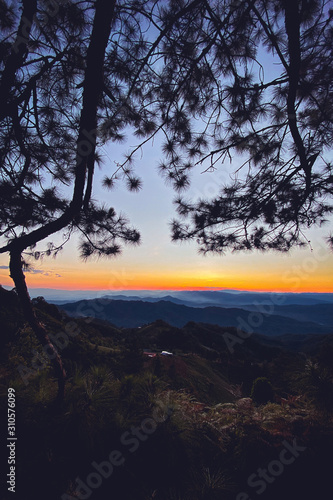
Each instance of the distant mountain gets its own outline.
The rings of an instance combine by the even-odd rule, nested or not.
[[[108,295],[101,297],[110,300],[115,300],[136,301],[140,301],[149,302],[153,303],[163,301],[168,301],[173,303],[182,305],[186,305],[190,307],[197,307],[214,306],[217,304],[213,301],[210,303],[204,303],[178,298],[171,295],[167,295],[159,297],[147,296],[142,296],[130,295],[128,296],[119,294],[121,295]]]
[[[160,319],[165,321],[173,326],[182,327],[190,321],[200,323],[215,324],[221,326],[236,327],[246,331],[255,332],[272,336],[288,334],[327,334],[333,332],[333,325],[322,325],[312,321],[304,321],[276,314],[267,315],[236,308],[206,307],[200,308],[190,307],[173,303],[169,301],[150,302],[101,299],[93,299],[58,305],[71,316],[89,316],[108,321],[119,327],[133,328],[148,324]]]
[[[162,300],[192,307],[206,307],[210,306],[243,308],[253,310],[259,306],[264,305],[278,307],[290,305],[301,305],[306,306],[310,305],[329,304],[333,305],[333,294],[328,293],[324,294],[312,293],[282,293],[260,292],[219,291],[171,291],[169,294],[165,295],[147,293],[146,295],[142,294],[126,295],[122,292],[121,294],[107,294],[101,298],[116,300],[139,300],[147,302],[157,302]]]
[[[214,303],[221,306],[233,306],[237,307],[249,304],[254,304],[258,303],[263,304],[270,304],[289,305],[293,304],[302,305],[311,305],[323,303],[333,303],[333,294],[329,293],[284,293],[262,292],[236,292],[224,291],[180,291],[172,292],[172,296],[181,299],[197,303]]]
[[[234,290],[173,290],[119,290],[115,291],[107,290],[67,290],[40,288],[31,288],[29,291],[32,298],[39,296],[43,296],[47,301],[58,304],[87,299],[88,300],[101,297],[119,300],[137,300],[152,301],[167,300],[176,303],[196,307],[216,306],[223,307],[241,307],[258,303],[265,304],[279,303],[281,305],[312,305],[316,304],[329,303],[333,304],[333,293],[284,293],[262,292],[253,292]],[[8,290],[12,288],[4,286],[3,288]]]
[[[305,321],[314,322],[320,325],[333,326],[333,304],[325,303],[320,304],[308,305],[294,305],[274,306],[274,308],[270,309],[264,305],[244,305],[243,308],[250,311],[272,311],[272,313],[304,322]]]

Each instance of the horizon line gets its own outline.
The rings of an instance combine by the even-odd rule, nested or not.
[[[138,292],[155,292],[159,291],[163,292],[182,291],[208,291],[243,292],[254,293],[299,294],[309,293],[314,294],[332,294],[333,291],[321,291],[307,290],[297,291],[287,290],[265,289],[260,288],[256,289],[244,289],[225,287],[193,287],[151,288],[117,288],[113,289],[93,288],[58,288],[36,287],[30,286],[27,290],[37,290],[61,292],[89,292],[94,293],[101,292],[105,293]],[[16,287],[5,285],[0,284],[1,287],[11,290]]]

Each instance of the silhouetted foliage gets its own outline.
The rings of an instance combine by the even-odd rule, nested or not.
[[[202,134],[194,134],[185,146],[183,138],[169,142],[166,149],[169,155],[179,158],[191,156],[194,163],[204,166],[206,171],[214,170],[239,153],[241,162],[232,182],[224,185],[213,199],[201,199],[193,203],[180,197],[176,200],[179,215],[186,221],[173,221],[173,239],[178,240],[196,239],[203,252],[222,252],[226,250],[272,249],[286,251],[294,245],[303,245],[309,243],[302,230],[316,224],[323,224],[332,210],[331,198],[333,186],[332,166],[329,154],[332,141],[332,68],[326,61],[332,61],[332,30],[333,12],[326,1],[261,1],[215,2],[210,5],[206,2],[207,16],[202,25],[198,19],[191,25],[192,32],[186,36],[193,44],[194,55],[186,60],[179,48],[179,71],[190,66],[192,60],[199,61],[189,82],[189,95],[197,96],[196,113],[204,120],[207,127]],[[184,96],[183,112],[188,120],[190,104]],[[172,176],[177,169],[164,164],[162,169]]]
[[[332,170],[326,155],[332,141],[332,14],[327,2],[318,0],[284,2],[261,0],[257,2],[228,0],[165,2],[139,1],[121,2],[60,2],[51,13],[44,2],[24,0],[21,8],[2,1],[3,35],[1,42],[1,94],[4,104],[1,110],[1,234],[8,239],[0,251],[27,250],[36,258],[57,253],[62,246],[50,243],[46,250],[33,250],[36,243],[64,229],[64,243],[75,230],[81,235],[81,254],[85,259],[93,254],[111,256],[120,252],[120,241],[138,243],[139,235],[114,209],[100,206],[91,201],[95,165],[101,162],[99,147],[109,141],[122,141],[130,128],[139,139],[138,146],[124,155],[124,162],[106,174],[104,185],[111,188],[121,176],[130,190],[140,190],[141,180],[134,174],[134,156],[139,147],[159,133],[164,134],[165,142],[162,148],[165,157],[159,169],[178,191],[189,185],[189,171],[197,164],[212,170],[239,152],[249,169],[231,185],[222,187],[218,198],[194,203],[177,200],[179,214],[192,217],[189,225],[174,222],[173,239],[197,238],[204,251],[220,251],[224,249],[275,248],[283,251],[304,240],[300,228],[323,222],[330,210],[329,197],[332,193]]]

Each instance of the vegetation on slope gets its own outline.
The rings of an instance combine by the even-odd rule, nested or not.
[[[326,458],[333,443],[332,422],[333,396],[332,372],[333,350],[332,338],[323,336],[321,345],[313,354],[291,351],[278,345],[270,346],[253,335],[230,354],[222,336],[226,328],[190,323],[180,329],[159,321],[140,329],[120,329],[101,321],[70,318],[41,299],[35,300],[38,317],[62,347],[61,352],[68,375],[64,404],[61,408],[54,406],[56,383],[51,369],[30,328],[25,325],[14,292],[1,291],[1,323],[4,330],[1,379],[1,414],[5,414],[7,389],[12,386],[16,390],[17,462],[17,499],[27,499],[27,492],[36,499],[66,500],[80,498],[129,500],[175,500],[254,499],[262,486],[262,499],[320,498],[329,482],[329,463]],[[264,403],[253,397],[261,377],[266,377],[272,391]],[[277,463],[283,450],[295,446],[298,456],[280,472]],[[258,477],[258,469],[277,473],[267,472],[270,482]],[[105,465],[113,452],[113,471]],[[173,351],[174,356],[161,356],[161,350]],[[32,370],[26,378],[22,366]],[[145,350],[158,354],[149,358]],[[8,500],[11,494],[4,485]],[[104,469],[97,469],[104,462]]]

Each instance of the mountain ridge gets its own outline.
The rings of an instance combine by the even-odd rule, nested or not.
[[[57,306],[71,316],[90,316],[106,320],[119,327],[134,328],[148,324],[159,319],[166,321],[173,326],[181,327],[190,321],[198,323],[216,324],[220,326],[236,327],[249,332],[255,332],[266,335],[303,334],[327,334],[333,332],[333,325],[323,325],[310,321],[303,321],[275,314],[268,314],[237,308],[229,308],[214,306],[199,308],[178,304],[168,301],[146,302],[141,300],[135,301],[128,301],[108,299],[99,299],[85,300],[59,305]]]

